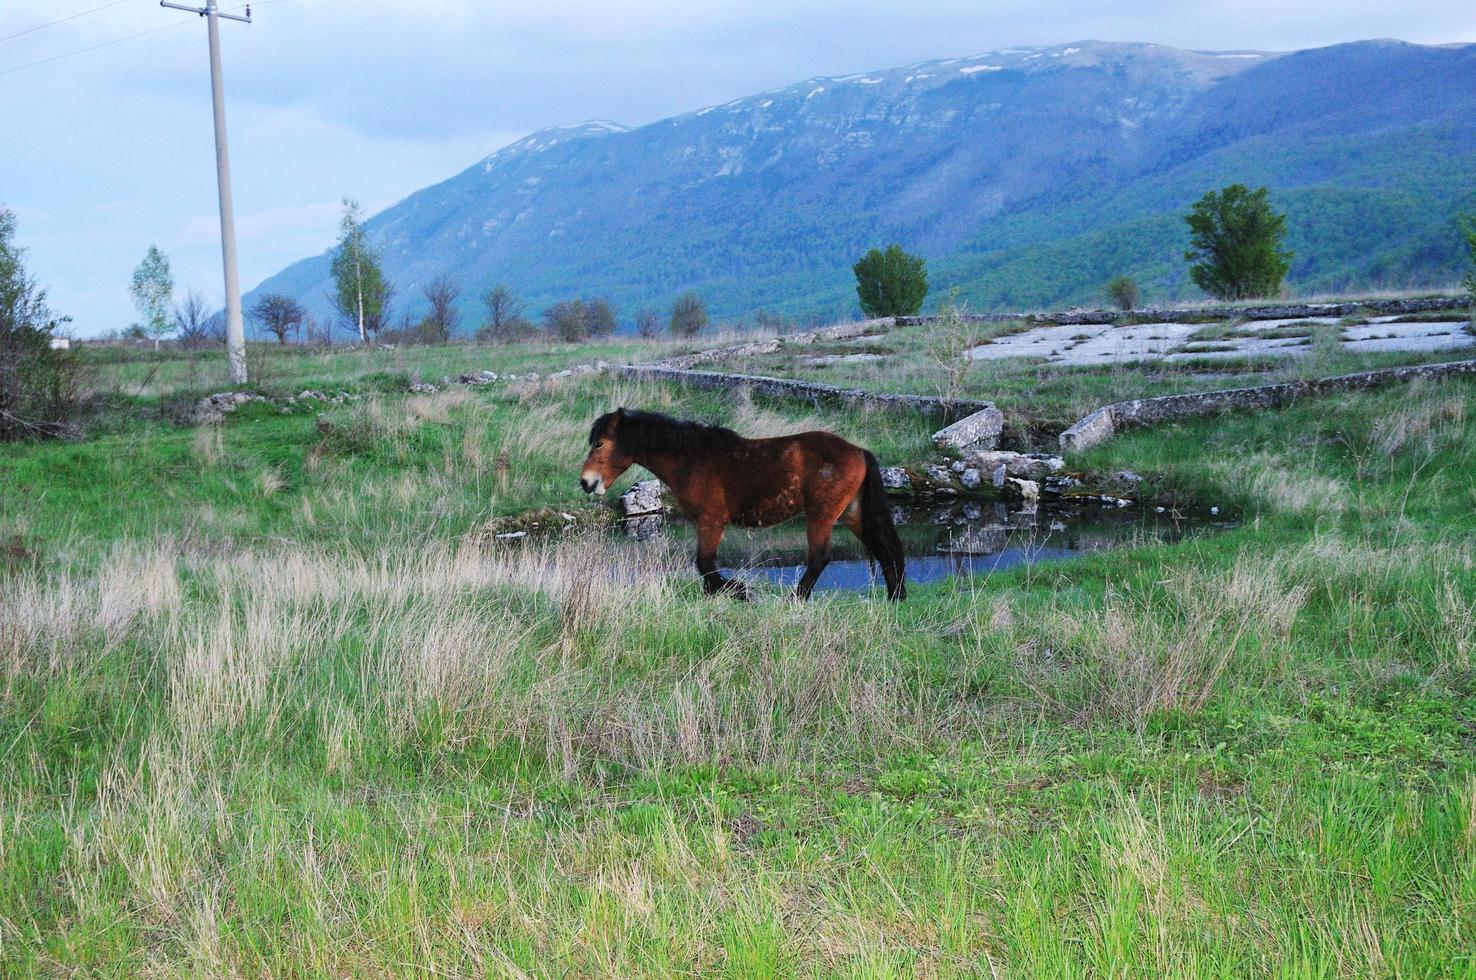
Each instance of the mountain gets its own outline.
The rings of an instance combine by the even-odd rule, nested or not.
[[[418,306],[420,283],[444,273],[463,283],[469,322],[478,316],[476,297],[499,281],[514,286],[535,313],[560,298],[607,296],[627,319],[639,306],[664,307],[685,288],[699,290],[717,316],[736,317],[762,309],[796,315],[848,314],[856,307],[850,266],[867,248],[896,241],[928,258],[934,298],[956,287],[974,309],[1098,301],[1102,282],[1118,272],[1137,276],[1150,301],[1191,294],[1182,256],[1187,234],[1181,215],[1205,191],[1234,181],[1271,187],[1275,203],[1289,213],[1290,283],[1300,289],[1440,284],[1456,280],[1463,261],[1454,216],[1476,205],[1476,45],[1427,46],[1370,40],[1292,53],[1186,51],[1154,45],[1086,41],[1062,46],[1022,48],[800,83],[631,129],[605,121],[539,131],[372,217],[367,226],[407,307]],[[285,292],[324,312],[329,260],[327,254],[300,261],[262,283],[257,291]]]

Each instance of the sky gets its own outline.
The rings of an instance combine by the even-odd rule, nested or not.
[[[353,196],[372,213],[466,168],[501,146],[542,127],[602,118],[633,126],[817,76],[845,74],[1015,46],[1084,40],[1143,41],[1201,50],[1290,50],[1377,37],[1424,43],[1476,42],[1476,4],[1465,0],[1195,0],[918,0],[913,4],[777,0],[711,3],[700,0],[521,0],[264,0],[252,4],[254,24],[221,22],[230,143],[243,289],[333,243],[342,197]],[[178,291],[197,287],[215,308],[223,303],[207,46],[203,20],[147,0],[0,0],[0,205],[15,211],[30,270],[80,337],[122,329],[138,319],[126,290],[133,270],[152,243],[170,256]]]

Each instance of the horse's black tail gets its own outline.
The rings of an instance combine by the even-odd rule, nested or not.
[[[862,542],[870,554],[881,566],[887,585],[888,598],[896,602],[906,598],[905,575],[905,557],[902,544],[892,519],[878,462],[872,452],[863,450],[866,463],[866,473],[861,493],[861,512]]]

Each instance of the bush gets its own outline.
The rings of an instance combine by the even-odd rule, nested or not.
[[[74,351],[53,347],[56,330],[69,320],[54,314],[46,304],[46,294],[25,271],[23,263],[24,251],[13,243],[16,226],[14,213],[0,208],[0,440],[55,437],[74,433],[81,388],[81,366]]]
[[[673,306],[669,323],[669,330],[672,335],[678,337],[690,337],[698,335],[707,327],[709,321],[705,302],[694,292],[689,291],[678,297]]]
[[[1273,296],[1278,293],[1293,256],[1282,248],[1286,232],[1286,215],[1274,212],[1269,205],[1267,188],[1263,187],[1253,192],[1242,184],[1232,184],[1219,191],[1211,191],[1196,202],[1185,220],[1191,231],[1191,244],[1184,257],[1191,262],[1190,274],[1193,281],[1207,293],[1221,300],[1236,300]]]
[[[635,316],[635,324],[638,335],[644,338],[653,338],[659,335],[661,330],[661,323],[658,314],[653,310],[647,308],[637,312]]]
[[[862,311],[868,317],[916,315],[929,292],[925,260],[904,251],[899,245],[894,243],[884,252],[874,248],[854,265],[853,269],[857,282],[857,292]]]
[[[568,343],[577,343],[587,340],[589,336],[587,325],[587,308],[583,301],[578,299],[562,301],[544,311],[545,329],[553,337]]]
[[[1139,301],[1139,290],[1137,284],[1131,277],[1124,275],[1118,275],[1109,280],[1105,287],[1106,295],[1113,306],[1122,311],[1130,311],[1137,308]]]
[[[611,336],[616,332],[617,324],[615,309],[607,299],[597,298],[587,304],[586,310],[585,325],[587,334],[593,338],[603,338]]]

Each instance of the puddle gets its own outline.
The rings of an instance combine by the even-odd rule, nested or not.
[[[1174,541],[1188,535],[1234,526],[1211,515],[1156,511],[1136,505],[1118,508],[1089,505],[1013,511],[1003,504],[961,502],[939,507],[892,508],[908,559],[907,579],[912,583],[934,582],[951,577],[981,575],[1019,565],[1063,560],[1120,547]],[[803,573],[806,551],[803,521],[792,521],[774,528],[757,530],[729,528],[718,551],[722,571],[750,582],[792,589]],[[833,539],[834,557],[817,584],[816,591],[865,590],[881,584],[858,541],[839,526]],[[682,550],[696,547],[692,525],[682,520],[656,516],[631,519],[612,531],[634,548],[658,547]]]

